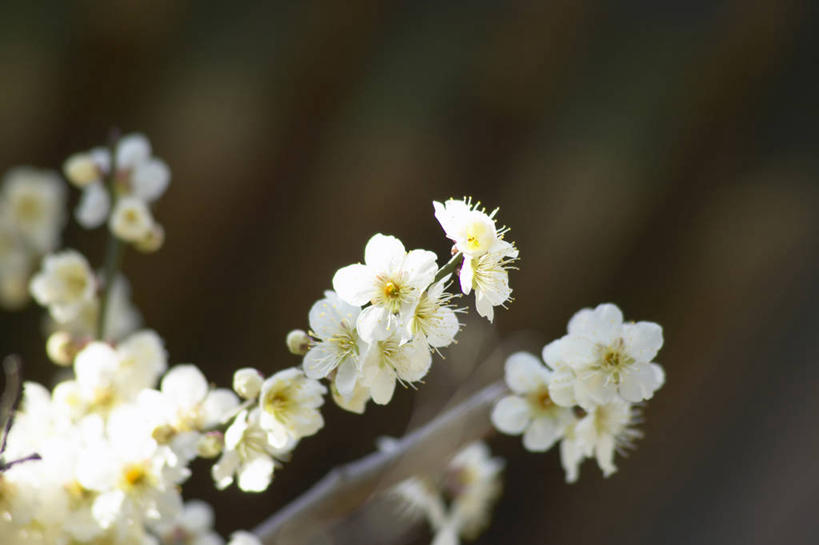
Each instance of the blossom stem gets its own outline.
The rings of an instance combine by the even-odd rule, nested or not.
[[[124,250],[122,243],[109,229],[102,275],[101,279],[102,285],[102,291],[99,310],[96,335],[99,340],[104,340],[105,334],[105,325],[109,308],[111,291],[115,277],[122,261]],[[119,131],[115,129],[111,133],[109,144],[109,150],[111,161],[109,174],[106,185],[112,207],[116,205],[116,191],[115,187],[117,167],[116,160],[116,150],[119,139]]]
[[[489,416],[492,406],[507,390],[503,382],[499,381],[484,388],[398,441],[394,450],[387,452],[375,452],[356,461],[335,468],[305,493],[261,523],[254,531],[265,545],[308,542],[310,537],[328,524],[352,512],[374,494],[383,491],[412,476],[425,473],[447,460],[464,445],[490,434],[493,429]]]
[[[433,282],[434,283],[439,281],[449,274],[454,273],[458,266],[463,260],[463,254],[460,252],[458,252],[437,272]]]

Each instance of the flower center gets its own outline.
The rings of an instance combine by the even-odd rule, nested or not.
[[[387,298],[394,299],[400,297],[400,289],[398,285],[391,281],[389,281],[384,284],[383,290],[384,294]]]
[[[619,338],[610,345],[601,349],[601,367],[610,374],[616,384],[620,383],[622,373],[636,361],[625,351],[623,338]]]
[[[549,394],[548,388],[542,388],[532,392],[529,396],[529,402],[531,406],[540,411],[547,411],[555,406],[555,405]]]
[[[147,475],[144,468],[141,464],[130,464],[125,467],[123,474],[123,480],[127,487],[134,488],[144,484],[147,482]]]

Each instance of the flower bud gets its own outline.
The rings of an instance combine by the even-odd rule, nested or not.
[[[143,238],[135,242],[136,249],[145,253],[152,253],[160,249],[164,242],[165,236],[164,230],[161,225],[155,222]]]
[[[215,431],[211,431],[201,436],[197,444],[197,455],[203,458],[214,458],[221,453],[224,445],[224,436],[221,432]]]
[[[81,188],[91,184],[100,178],[100,169],[90,153],[78,153],[69,157],[65,162],[63,166],[63,172],[68,181],[76,186]]]
[[[65,366],[71,365],[78,350],[70,334],[65,331],[57,331],[49,336],[46,345],[46,351],[49,358],[54,363],[58,365]]]
[[[145,238],[153,228],[154,223],[153,218],[147,205],[141,200],[135,197],[121,197],[117,203],[109,219],[109,227],[112,233],[117,237],[125,241],[135,243]]]
[[[165,445],[169,443],[173,438],[176,434],[176,430],[172,426],[167,424],[157,426],[152,433],[152,438],[160,445]]]
[[[292,354],[303,356],[309,351],[312,341],[311,337],[304,331],[299,329],[296,329],[289,332],[286,338],[286,343],[289,350]]]
[[[233,378],[233,389],[238,395],[244,399],[255,399],[259,395],[263,381],[263,376],[258,370],[251,368],[243,368],[236,371]]]

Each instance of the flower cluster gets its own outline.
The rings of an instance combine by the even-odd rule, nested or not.
[[[164,239],[164,231],[152,216],[150,205],[164,193],[170,181],[170,170],[163,161],[153,156],[149,140],[142,134],[130,134],[119,139],[111,149],[98,147],[89,151],[75,154],[68,158],[63,167],[64,174],[71,183],[82,190],[82,196],[75,212],[76,219],[84,227],[90,229],[98,227],[107,221],[110,231],[117,237],[143,251],[155,251],[161,246]]]
[[[543,350],[543,362],[533,355],[525,353],[513,354],[506,362],[506,382],[513,393],[498,402],[492,414],[492,420],[496,428],[507,434],[523,434],[524,447],[531,451],[546,451],[559,440],[562,463],[569,483],[577,480],[580,462],[594,456],[606,477],[617,471],[613,462],[615,450],[629,447],[642,434],[633,427],[639,416],[638,403],[650,399],[664,382],[664,370],[652,361],[663,344],[662,328],[651,322],[624,323],[620,309],[612,304],[602,304],[594,309],[582,309],[569,322],[567,335],[547,345]]]
[[[480,441],[466,446],[449,461],[443,470],[433,474],[416,476],[397,484],[391,493],[402,502],[406,514],[413,517],[424,516],[435,533],[432,545],[458,545],[460,538],[473,541],[489,523],[491,509],[501,493],[501,473],[505,464],[501,458],[492,458],[488,446]],[[394,449],[395,441],[383,437],[378,444],[381,449],[387,451]]]
[[[6,308],[18,308],[28,301],[28,282],[38,261],[45,255],[55,250],[59,244],[60,232],[65,222],[65,185],[56,173],[27,167],[19,167],[9,171],[4,177],[0,194],[0,305]]]

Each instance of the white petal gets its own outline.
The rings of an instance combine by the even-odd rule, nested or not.
[[[414,382],[423,378],[427,373],[430,367],[432,359],[431,354],[422,336],[418,336],[410,342],[406,344],[402,347],[400,355],[394,359],[395,370],[398,376],[405,381]]]
[[[474,270],[472,264],[472,260],[468,258],[464,258],[460,270],[459,277],[461,289],[464,294],[468,295],[472,289]]]
[[[491,324],[493,322],[494,314],[494,306],[489,298],[487,298],[485,293],[480,292],[476,291],[476,309],[479,315],[486,318]]]
[[[548,450],[560,437],[560,429],[552,419],[548,417],[541,417],[534,420],[525,433],[523,439],[524,446],[527,450],[540,452]]]
[[[148,202],[152,202],[161,196],[166,189],[170,180],[170,171],[167,165],[162,161],[158,159],[151,159],[136,166],[131,175],[131,186],[134,195],[139,198]]]
[[[333,277],[333,288],[340,298],[349,304],[360,306],[368,303],[374,294],[375,284],[375,272],[367,266],[360,264],[353,264],[338,270]]]
[[[652,322],[639,322],[634,324],[626,324],[623,328],[623,338],[626,350],[630,356],[639,362],[648,362],[652,361],[663,344],[663,334],[661,326]]]
[[[571,334],[563,337],[556,346],[552,347],[549,356],[552,358],[557,357],[557,361],[570,367],[576,370],[581,370],[598,362],[600,356],[598,347],[593,341],[586,337]]]
[[[616,397],[617,387],[613,382],[609,382],[606,375],[601,372],[593,372],[586,371],[578,379],[575,383],[575,393],[578,403],[585,408],[589,408],[594,405],[601,405],[606,404]]]
[[[573,371],[566,367],[559,367],[557,371],[550,377],[549,388],[549,393],[550,397],[557,405],[565,407],[571,407],[577,404],[575,396],[575,386],[576,378]]]
[[[526,393],[534,390],[549,382],[549,372],[537,357],[527,352],[518,352],[513,354],[506,360],[505,367],[505,379],[507,384],[513,392],[520,393]]]
[[[436,322],[436,327],[431,328],[431,330],[426,332],[428,342],[430,346],[437,348],[445,347],[451,344],[459,330],[460,324],[456,315],[450,307],[441,307],[438,311],[438,318]]]
[[[83,191],[79,202],[75,211],[75,217],[79,224],[87,229],[96,228],[103,224],[110,210],[110,199],[107,191],[101,182],[97,182],[86,187]]]
[[[318,379],[325,377],[335,368],[338,362],[338,352],[336,346],[330,342],[321,342],[310,349],[303,359],[303,368],[305,373],[309,378]]]
[[[576,441],[565,439],[560,444],[561,463],[566,474],[566,482],[571,483],[576,482],[579,474],[579,465],[583,458],[583,456]]]
[[[657,381],[658,376],[655,369],[650,364],[642,363],[635,363],[623,377],[618,389],[621,397],[628,402],[634,403],[652,398],[654,391],[661,385]]]
[[[338,367],[335,379],[335,385],[340,395],[346,399],[350,398],[354,392],[359,373],[358,367],[353,359],[348,357],[344,359]]]
[[[517,435],[521,433],[525,430],[531,419],[529,404],[523,399],[517,396],[507,396],[500,400],[495,406],[491,415],[491,419],[494,426],[501,432],[512,435]]]
[[[358,333],[362,340],[368,343],[386,339],[389,334],[389,328],[391,324],[391,315],[389,311],[383,307],[377,306],[369,306],[363,310],[358,316],[356,323]]]
[[[395,387],[395,374],[390,370],[382,368],[371,374],[368,381],[371,395],[373,400],[376,404],[385,405],[392,399]]]
[[[136,133],[124,136],[119,142],[115,153],[117,169],[129,169],[149,159],[151,154],[151,147],[147,138],[141,134]]]
[[[235,451],[231,450],[225,452],[216,464],[212,468],[212,476],[218,489],[223,489],[230,485],[233,481],[233,476],[240,462],[239,454]]]
[[[599,438],[595,446],[595,454],[599,466],[603,472],[606,478],[615,472],[616,468],[613,462],[615,445],[613,436],[606,434]]]
[[[622,335],[623,315],[619,308],[612,304],[602,304],[593,309],[584,309],[575,314],[568,324],[568,332],[573,335],[581,335],[602,344],[608,345]]]
[[[365,248],[365,262],[367,266],[378,272],[391,272],[398,268],[402,262],[406,254],[405,248],[401,241],[395,237],[381,234],[380,233],[373,236],[368,242]]]
[[[413,250],[409,252],[404,260],[403,268],[410,273],[411,282],[414,287],[421,291],[427,288],[433,281],[437,272],[437,257],[435,253],[424,250]]]
[[[224,421],[224,419],[234,412],[239,403],[237,396],[232,391],[225,389],[215,389],[206,395],[202,408],[203,424],[205,428],[209,428]]]
[[[192,407],[205,399],[208,392],[208,384],[202,372],[194,365],[188,364],[184,365],[178,365],[174,367],[166,374],[161,383],[161,391],[175,400],[179,407]]]
[[[274,467],[274,463],[272,458],[267,456],[260,456],[240,467],[238,475],[238,485],[240,489],[246,492],[262,492],[268,487],[272,479]]]

